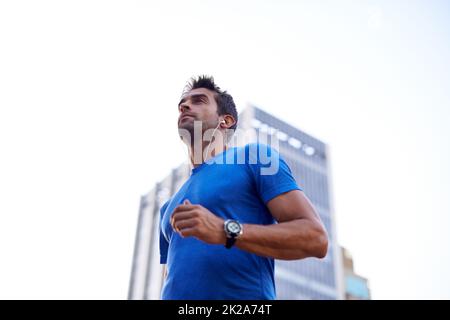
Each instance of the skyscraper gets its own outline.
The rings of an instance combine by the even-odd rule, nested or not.
[[[253,137],[265,137],[269,140],[276,140],[278,144],[277,148],[290,167],[293,175],[318,212],[328,232],[329,238],[329,247],[327,256],[323,259],[310,258],[294,261],[286,261],[276,260],[275,274],[277,294],[278,299],[342,299],[343,286],[342,277],[341,255],[337,244],[331,190],[329,153],[328,148],[323,142],[254,106],[249,106],[240,114],[238,129],[246,131],[251,130],[257,134]],[[138,221],[128,299],[159,299],[162,282],[162,268],[159,262],[159,210],[166,200],[177,191],[188,177],[190,172],[189,164],[184,164],[173,170],[170,175],[160,182],[147,194],[141,197],[141,202]],[[236,140],[233,144],[240,144],[242,141]]]

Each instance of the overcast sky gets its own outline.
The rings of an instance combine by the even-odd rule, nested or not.
[[[177,104],[186,81],[193,75],[210,74],[235,97],[240,112],[247,103],[252,103],[329,144],[331,151],[332,176],[339,242],[353,253],[357,273],[369,278],[373,297],[379,299],[406,298],[450,298],[450,147],[450,66],[450,4],[444,1],[184,1],[0,1],[0,298],[126,298],[128,287],[140,196],[187,158],[184,149],[176,134]]]

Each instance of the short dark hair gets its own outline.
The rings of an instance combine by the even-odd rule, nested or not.
[[[225,91],[221,90],[219,86],[214,82],[214,77],[205,75],[201,75],[197,77],[192,77],[185,87],[183,94],[188,92],[194,89],[203,88],[208,89],[214,92],[214,96],[218,107],[217,111],[219,116],[228,114],[232,116],[236,122],[230,129],[236,129],[237,124],[238,120],[238,116],[236,106],[233,99],[231,95]]]

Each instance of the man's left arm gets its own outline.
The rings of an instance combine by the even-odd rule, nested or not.
[[[267,207],[278,223],[271,225],[243,224],[243,233],[237,240],[235,245],[240,249],[263,256],[269,256],[276,259],[291,260],[311,257],[324,258],[328,248],[328,237],[325,229],[319,217],[311,203],[301,190],[293,190],[277,196],[267,202]],[[174,210],[171,222],[174,228],[183,237],[193,236],[210,244],[225,244],[226,238],[223,228],[224,220],[218,217],[207,209],[200,205],[192,205],[188,201]]]
[[[319,217],[311,203],[302,191],[298,190],[293,190],[279,195],[267,202],[267,207],[275,219],[279,223],[271,225],[266,225],[244,224],[242,236],[237,239],[236,246],[242,249],[259,255],[272,257],[276,259],[291,260],[312,257],[322,258],[326,255],[328,247],[328,235]]]

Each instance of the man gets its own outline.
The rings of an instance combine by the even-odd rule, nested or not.
[[[176,194],[161,207],[161,220],[160,249],[161,263],[167,265],[165,280],[162,292],[162,299],[275,299],[274,268],[274,259],[294,260],[309,257],[323,258],[327,252],[328,244],[327,233],[315,209],[295,181],[287,164],[281,159],[276,151],[265,145],[253,144],[242,147],[226,148],[226,139],[215,138],[217,132],[229,138],[229,131],[236,128],[238,118],[233,98],[215,84],[212,77],[202,76],[191,80],[182,96],[179,106],[178,128],[183,141],[187,144],[193,168],[189,178]],[[278,161],[278,170],[272,174],[265,175],[260,172],[269,164],[260,160],[262,154],[270,157],[272,161]],[[222,163],[219,159],[236,159],[243,156],[247,160],[243,163]],[[213,132],[215,147],[211,149],[211,141],[201,136],[208,130]]]

